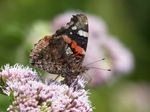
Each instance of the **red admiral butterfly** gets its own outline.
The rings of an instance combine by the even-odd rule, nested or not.
[[[30,59],[30,64],[35,67],[42,69],[47,72],[54,74],[58,74],[60,77],[60,75],[66,79],[76,79],[78,75],[79,75],[88,70],[88,68],[82,65],[85,55],[88,39],[88,22],[87,17],[83,14],[76,14],[78,15],[73,15],[69,23],[68,23],[63,27],[57,30],[56,33],[50,36],[43,36],[45,37],[41,39],[33,46],[35,47],[31,50]]]

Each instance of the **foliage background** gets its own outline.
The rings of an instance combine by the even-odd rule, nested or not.
[[[150,42],[149,44],[150,38],[150,33],[149,29],[150,23],[150,1],[148,0],[103,0],[64,0],[60,1],[56,0],[11,0],[0,0],[0,65],[2,66],[9,62],[12,65],[16,63],[20,63],[25,65],[29,65],[29,54],[31,46],[25,43],[27,33],[33,22],[37,20],[42,20],[49,21],[53,19],[57,15],[66,11],[73,10],[78,10],[89,13],[97,15],[104,19],[109,29],[110,34],[117,36],[121,42],[131,50],[134,55],[135,61],[135,67],[134,71],[130,74],[124,76],[111,85],[105,84],[98,88],[90,88],[92,93],[90,97],[93,105],[96,109],[95,112],[141,112],[135,107],[129,107],[125,105],[120,105],[118,101],[115,96],[119,88],[123,88],[121,87],[130,83],[137,85],[143,84],[150,88],[149,82],[150,80],[150,71],[149,73],[150,65]],[[9,104],[9,99],[5,98],[5,96],[0,95],[0,111],[5,111]],[[18,53],[21,54],[23,55],[18,55]]]

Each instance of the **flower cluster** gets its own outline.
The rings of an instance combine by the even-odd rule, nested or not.
[[[54,82],[49,83],[49,80],[44,83],[42,83],[42,82],[35,71],[28,67],[24,67],[18,64],[17,64],[13,66],[6,65],[2,70],[2,72],[0,72],[1,82],[5,83],[5,88],[0,82],[0,89],[7,95],[11,97],[11,104],[8,109],[8,111],[14,112],[19,111],[24,112],[28,111],[37,112],[43,111],[41,112],[68,112],[73,111],[78,112],[91,112],[92,110],[91,102],[89,101],[88,96],[89,92],[84,90],[85,89],[74,90],[74,87],[70,87],[65,84],[58,83]],[[83,84],[87,83],[83,81],[83,79],[79,79],[79,82]]]

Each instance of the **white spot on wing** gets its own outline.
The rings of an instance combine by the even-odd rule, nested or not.
[[[72,30],[76,30],[77,28],[78,27],[74,26],[73,25]]]
[[[69,46],[66,50],[66,53],[69,54],[73,54],[72,50],[71,50]]]
[[[77,34],[79,34],[81,36],[88,37],[88,33],[86,31],[80,30],[79,30]]]

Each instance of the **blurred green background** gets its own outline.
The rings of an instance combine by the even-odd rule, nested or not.
[[[130,49],[130,51],[134,54],[135,62],[135,67],[134,71],[130,74],[124,76],[111,85],[105,84],[103,86],[96,88],[90,88],[91,92],[90,99],[92,101],[92,105],[96,108],[93,112],[150,112],[150,98],[143,97],[150,93],[150,87],[149,83],[150,79],[150,41],[150,28],[149,30],[150,22],[150,0],[61,0],[63,1],[54,0],[0,0],[0,65],[2,66],[9,62],[12,66],[16,63],[20,63],[24,65],[29,65],[29,56],[31,45],[27,45],[26,37],[28,30],[34,22],[38,20],[49,21],[53,19],[57,15],[66,11],[73,10],[78,10],[89,13],[94,14],[103,18],[107,25],[109,30],[109,33],[118,37],[121,42]],[[0,111],[5,111],[9,104],[9,99],[5,98],[5,96],[0,95]],[[141,98],[139,102],[135,97],[135,94],[136,96]],[[126,98],[126,102],[121,98]],[[132,97],[134,99],[131,101]]]

